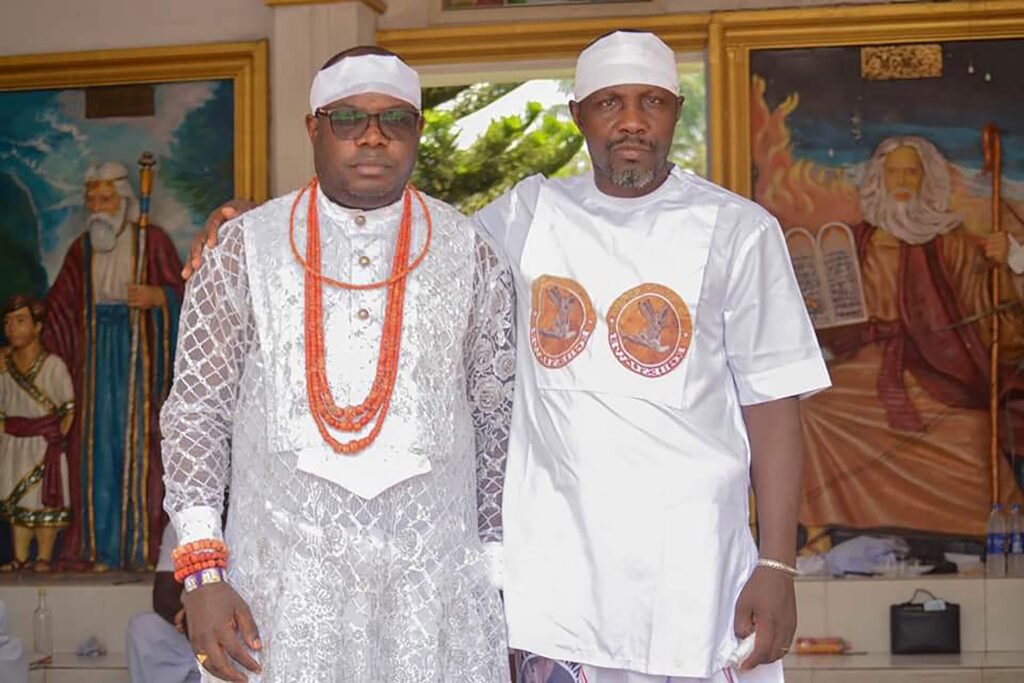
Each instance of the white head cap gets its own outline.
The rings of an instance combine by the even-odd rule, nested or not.
[[[314,78],[310,93],[310,107],[312,113],[332,102],[354,95],[369,93],[379,93],[388,95],[412,104],[418,111],[421,107],[421,87],[418,73],[396,56],[388,55],[365,54],[344,58],[327,68],[319,71]]]
[[[574,94],[575,99],[578,103],[597,90],[616,85],[639,84],[661,87],[678,96],[678,77],[674,53],[658,36],[650,32],[618,31],[598,40],[581,52],[577,61]]]

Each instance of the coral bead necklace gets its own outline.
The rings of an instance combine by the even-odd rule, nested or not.
[[[397,376],[400,353],[407,276],[422,263],[429,249],[432,237],[432,219],[428,208],[419,192],[412,186],[405,188],[400,225],[396,242],[391,274],[386,280],[363,285],[342,282],[323,275],[321,269],[321,248],[317,204],[318,181],[315,177],[297,196],[291,210],[289,225],[292,253],[305,271],[304,327],[307,392],[311,413],[323,439],[337,453],[354,455],[374,442],[381,430],[388,411]],[[387,287],[386,306],[375,378],[368,395],[359,405],[338,407],[330,390],[326,372],[323,313],[323,288],[323,284],[360,291]],[[426,218],[427,234],[423,250],[413,262],[409,263],[412,229],[412,197],[417,200]],[[294,241],[294,217],[301,198],[308,191],[306,258],[301,257]],[[375,420],[371,430],[363,437],[343,442],[333,436],[327,426],[343,432],[358,432]]]

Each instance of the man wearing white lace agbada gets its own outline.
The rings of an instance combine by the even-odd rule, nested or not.
[[[407,187],[422,127],[419,78],[403,61],[381,49],[361,48],[340,53],[313,80],[307,124],[318,174],[306,188],[271,201],[224,226],[219,244],[190,279],[181,318],[175,384],[163,410],[166,504],[181,543],[174,553],[176,576],[184,582],[189,637],[203,673],[227,680],[302,681],[359,683],[414,682],[506,683],[509,675],[500,600],[488,572],[481,541],[500,540],[500,482],[507,447],[515,364],[514,292],[510,272],[485,236],[452,207]],[[225,532],[220,533],[220,509],[230,479],[231,502]]]
[[[651,33],[617,32],[601,38],[579,55],[572,113],[587,141],[594,172],[571,179],[527,178],[474,217],[508,257],[516,278],[518,327],[516,392],[503,502],[506,613],[511,647],[519,650],[518,678],[527,683],[725,683],[776,683],[784,677],[780,660],[797,626],[793,581],[802,456],[798,397],[827,387],[828,375],[776,221],[755,204],[673,166],[667,158],[682,103],[673,51]],[[756,547],[749,531],[748,488],[757,493],[761,543]],[[207,225],[206,240],[214,238],[220,215],[216,211]],[[194,243],[193,264],[203,245]]]

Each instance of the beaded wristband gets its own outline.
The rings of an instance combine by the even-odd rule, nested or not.
[[[757,562],[757,566],[776,571],[786,574],[792,577],[797,577],[799,574],[798,570],[794,567],[778,561],[765,558],[760,558]]]
[[[227,553],[227,545],[222,541],[214,539],[205,539],[178,546],[172,552],[172,560],[177,563],[180,558],[188,554],[206,552],[220,552]]]
[[[228,559],[228,550],[223,541],[212,539],[204,539],[182,545],[172,550],[172,558],[175,569],[174,576],[176,581],[183,582],[186,577],[199,573],[207,569],[226,569]]]
[[[190,574],[183,579],[185,593],[190,593],[205,585],[224,582],[225,580],[223,569],[218,567],[214,567]]]

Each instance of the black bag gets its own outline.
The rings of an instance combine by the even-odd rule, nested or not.
[[[890,606],[890,636],[892,654],[953,654],[960,653],[960,605],[939,600],[927,590],[917,589],[909,602]],[[930,597],[927,603],[914,602],[920,592]]]

